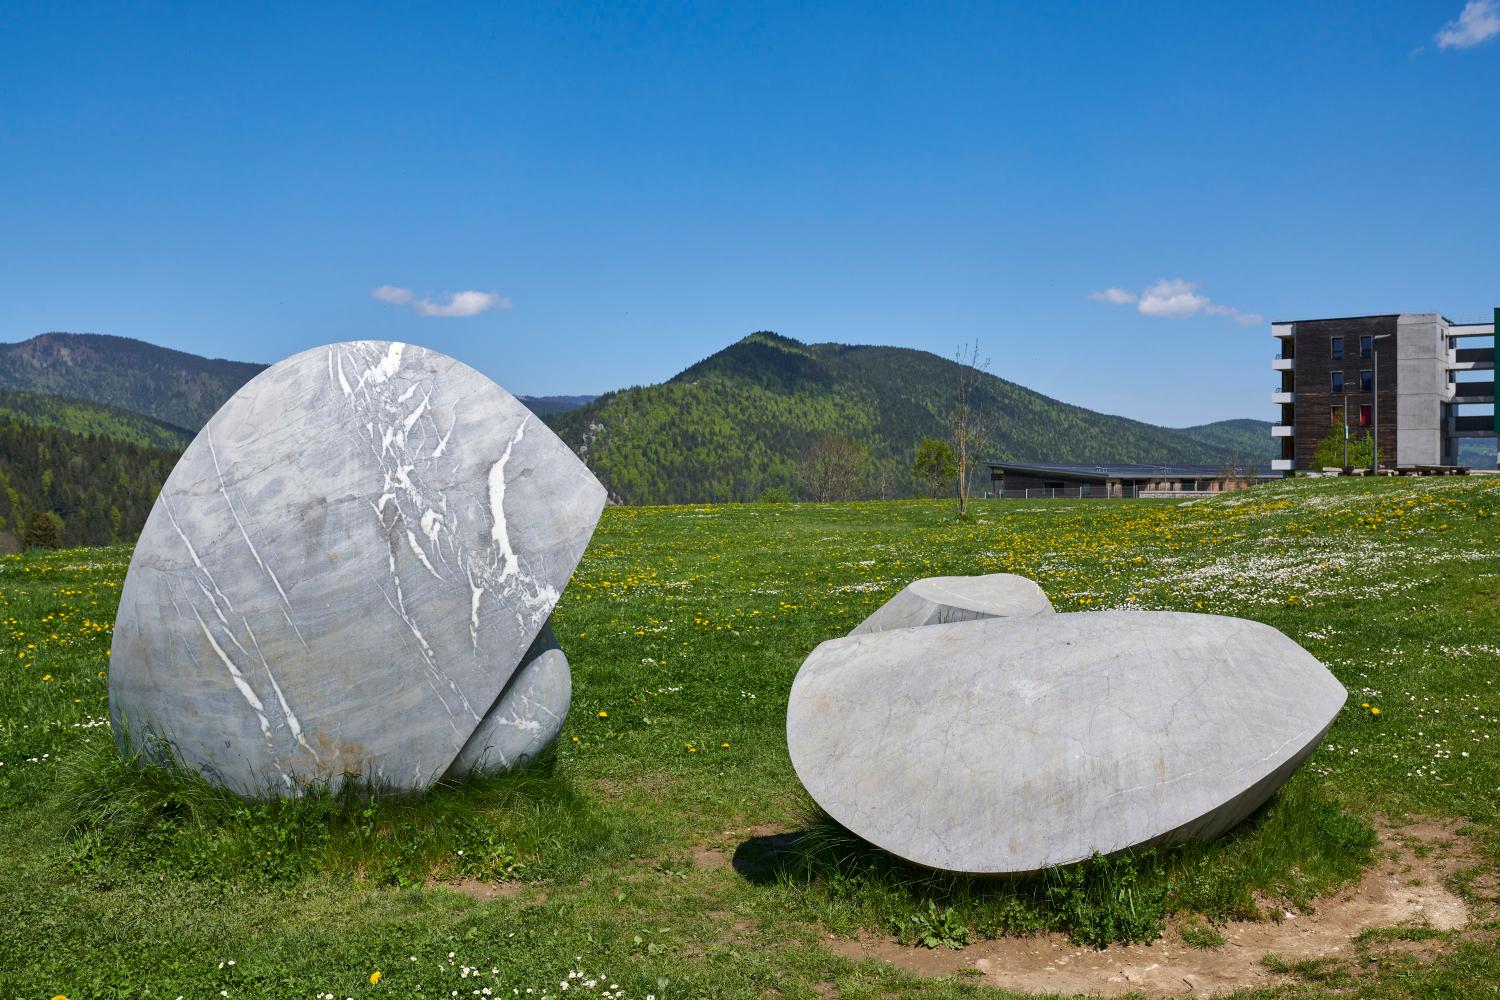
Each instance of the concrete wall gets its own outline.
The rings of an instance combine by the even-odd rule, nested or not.
[[[1443,444],[1443,404],[1447,398],[1446,321],[1437,313],[1423,314],[1402,314],[1397,318],[1396,441],[1395,465],[1441,465],[1444,461]]]

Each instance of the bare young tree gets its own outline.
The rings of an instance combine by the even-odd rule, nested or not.
[[[869,456],[865,446],[847,436],[828,434],[815,439],[798,461],[798,477],[807,495],[817,503],[852,499],[862,486],[868,473]]]
[[[1226,490],[1237,489],[1244,485],[1242,478],[1243,474],[1238,449],[1231,449],[1220,474],[1220,478],[1222,482],[1222,489]]]
[[[974,465],[979,461],[984,439],[984,427],[977,400],[979,386],[990,360],[980,358],[978,340],[971,345],[958,347],[954,360],[959,366],[954,408],[950,420],[950,442],[953,448],[956,470],[956,487],[959,516],[966,516],[970,492],[970,481]]]
[[[888,457],[880,460],[875,467],[875,477],[876,493],[879,499],[886,500],[891,499],[895,490],[898,473],[897,464],[893,458]]]

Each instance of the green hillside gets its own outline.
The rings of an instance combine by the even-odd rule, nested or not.
[[[191,431],[125,409],[81,400],[11,389],[0,389],[0,420],[11,418],[82,435],[101,435],[145,447],[181,450],[190,442],[193,435]]]
[[[1237,452],[1241,460],[1258,466],[1263,470],[1268,467],[1270,460],[1278,455],[1276,441],[1270,434],[1271,422],[1252,419],[1232,419],[1182,428],[1182,432],[1227,454]]]
[[[195,432],[235,390],[263,369],[264,365],[206,358],[126,338],[93,334],[47,333],[19,343],[0,344],[0,387],[91,401],[125,409]]]
[[[62,518],[59,540],[63,546],[96,545],[136,539],[164,480],[174,466],[181,449],[149,447],[99,434],[81,434],[9,416],[0,418],[0,550],[12,550],[26,538],[26,528],[36,512],[49,512]]]
[[[769,486],[797,490],[796,460],[821,434],[847,434],[867,445],[874,460],[884,460],[896,471],[895,494],[914,494],[907,472],[915,444],[925,436],[944,436],[960,365],[933,354],[905,348],[810,344],[762,331],[690,367],[665,383],[608,393],[585,406],[547,419],[565,440],[582,455],[617,499],[628,504],[748,500]],[[1233,421],[1176,431],[1069,405],[995,376],[983,375],[975,397],[989,430],[987,458],[1092,463],[1106,462],[1220,464],[1238,447],[1242,457],[1262,462],[1269,457],[1269,435],[1251,452],[1253,421]]]

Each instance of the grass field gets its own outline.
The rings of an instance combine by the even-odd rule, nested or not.
[[[114,547],[0,561],[0,998],[501,996],[742,997],[999,996],[961,976],[934,980],[836,956],[819,942],[860,931],[952,947],[997,934],[1060,930],[1087,942],[1153,934],[1162,913],[1201,914],[1195,947],[1214,947],[1213,925],[1275,907],[1316,905],[1316,896],[1357,878],[1374,853],[1372,827],[1413,815],[1460,820],[1485,859],[1463,886],[1494,885],[1500,855],[1500,480],[1293,481],[1207,501],[981,501],[961,523],[942,502],[608,509],[553,621],[574,670],[574,706],[554,757],[529,773],[436,791],[417,803],[318,798],[245,806],[182,776],[129,769],[115,755],[106,717],[109,633],[130,551]],[[1131,607],[1228,613],[1266,621],[1306,645],[1352,693],[1326,742],[1267,809],[1220,844],[1105,863],[1016,883],[925,877],[857,843],[817,815],[790,768],[784,738],[785,699],[798,665],[817,642],[842,633],[916,576],[1014,571],[1038,580],[1061,612]],[[1417,961],[1367,964],[1353,979],[1288,973],[1283,991],[1368,996],[1465,996],[1500,985],[1493,925],[1438,939]]]

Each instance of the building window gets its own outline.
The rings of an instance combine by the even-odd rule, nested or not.
[[[1343,337],[1331,337],[1331,359],[1340,361],[1343,357]]]
[[[1342,423],[1342,407],[1333,405],[1330,409],[1330,426],[1336,426]]]
[[[1331,373],[1331,391],[1336,394],[1344,392],[1344,376],[1343,372],[1336,371]]]
[[[1372,417],[1372,404],[1361,404],[1359,410],[1359,420],[1360,426],[1370,426]]]
[[[1360,357],[1366,359],[1371,358],[1373,353],[1373,345],[1372,336],[1368,335],[1360,336]]]
[[[1363,369],[1360,373],[1360,392],[1367,393],[1373,391],[1373,380],[1372,371]]]

